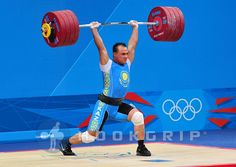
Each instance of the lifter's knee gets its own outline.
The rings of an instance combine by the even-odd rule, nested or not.
[[[131,118],[131,122],[136,126],[145,124],[144,123],[144,118],[142,113],[138,111],[135,111],[132,116]]]
[[[90,143],[95,141],[96,137],[88,133],[88,131],[84,132],[83,132],[81,136],[82,138],[82,142],[85,143]]]

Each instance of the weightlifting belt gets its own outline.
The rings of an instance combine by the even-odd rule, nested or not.
[[[125,98],[114,98],[106,96],[103,94],[99,94],[98,97],[99,100],[109,105],[117,106],[121,105],[121,104],[124,99]]]

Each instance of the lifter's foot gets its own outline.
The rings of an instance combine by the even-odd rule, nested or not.
[[[136,155],[139,156],[151,156],[151,152],[147,149],[145,145],[141,146],[138,146],[137,148]]]
[[[62,140],[59,144],[59,150],[64,154],[62,155],[69,156],[75,156],[76,155],[71,149],[71,144],[67,141],[69,140]]]

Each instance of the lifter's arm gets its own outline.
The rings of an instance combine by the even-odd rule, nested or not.
[[[101,37],[98,32],[97,28],[99,27],[100,23],[96,22],[92,22],[91,25],[92,23],[91,30],[93,35],[94,41],[98,49],[100,58],[100,64],[103,65],[107,64],[107,63],[109,59],[109,57],[106,49]]]
[[[130,24],[132,27],[132,33],[128,43],[128,57],[131,63],[133,62],[134,58],[135,49],[138,42],[138,26],[137,21],[132,20],[131,19]]]

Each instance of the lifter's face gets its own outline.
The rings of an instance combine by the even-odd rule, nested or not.
[[[118,63],[119,64],[125,64],[127,60],[128,56],[128,51],[127,47],[125,47],[121,45],[117,47],[117,52],[115,52],[113,53],[114,59],[114,61]]]

